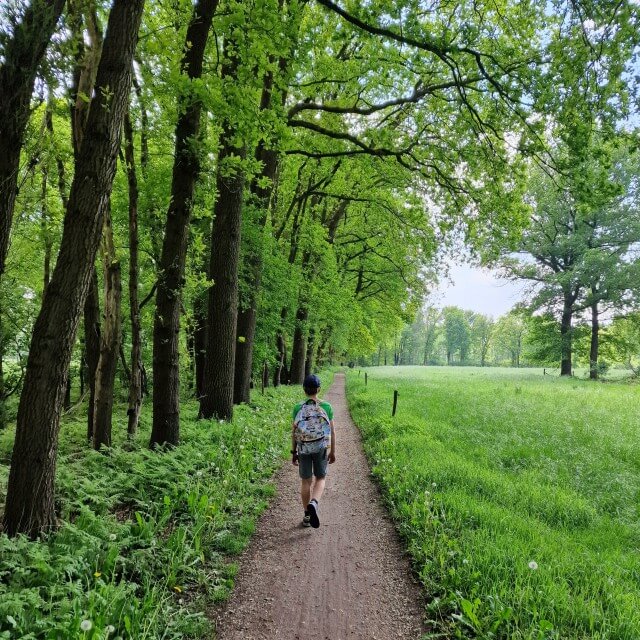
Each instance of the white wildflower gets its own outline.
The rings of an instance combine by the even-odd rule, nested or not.
[[[85,619],[80,624],[80,626],[81,630],[86,632],[92,629],[92,624],[91,620]]]
[[[532,570],[537,570],[538,568],[538,564],[534,561],[533,560],[528,563],[528,567]]]
[[[108,634],[111,634],[115,632],[115,627],[112,625],[108,625],[106,630]]]
[[[117,539],[117,535],[114,533],[113,533],[109,535],[109,540],[111,541],[115,541]]]

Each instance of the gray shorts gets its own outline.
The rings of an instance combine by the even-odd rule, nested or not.
[[[326,448],[316,453],[310,454],[300,454],[298,458],[299,468],[299,474],[302,479],[309,479],[312,477],[312,473],[317,478],[324,478],[327,472],[328,456],[328,449]]]

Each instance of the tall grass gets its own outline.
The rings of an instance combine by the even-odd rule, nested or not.
[[[436,625],[432,637],[531,639],[640,639],[640,526],[639,522],[640,474],[639,386],[543,377],[542,372],[465,368],[368,368],[368,387],[355,371],[348,376],[348,390],[351,412],[363,431],[366,449],[430,599],[429,611]],[[390,416],[393,389],[400,390],[397,417]]]

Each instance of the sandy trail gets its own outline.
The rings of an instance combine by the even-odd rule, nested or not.
[[[334,383],[323,397],[333,405],[337,439],[337,460],[329,469],[326,488],[319,510],[320,529],[302,528],[298,470],[287,462],[276,477],[277,496],[261,519],[255,536],[242,558],[234,592],[218,616],[218,640],[263,640],[278,638],[284,640],[364,640],[419,639],[423,631],[421,595],[393,527],[380,503],[379,493],[370,476],[359,433],[349,416],[344,389],[344,375],[337,375]]]

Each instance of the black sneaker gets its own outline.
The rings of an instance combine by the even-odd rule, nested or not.
[[[307,511],[309,515],[310,522],[310,526],[314,528],[319,528],[320,523],[317,512],[318,507],[317,503],[313,502],[308,503]]]

